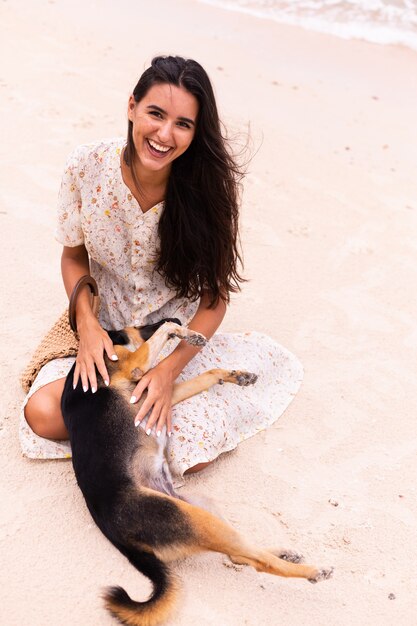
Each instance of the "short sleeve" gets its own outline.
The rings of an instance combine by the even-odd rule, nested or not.
[[[81,224],[81,219],[82,199],[80,186],[83,173],[83,169],[80,163],[81,154],[78,147],[69,157],[66,164],[58,196],[58,221],[55,233],[55,239],[64,246],[73,247],[84,244],[84,236]]]

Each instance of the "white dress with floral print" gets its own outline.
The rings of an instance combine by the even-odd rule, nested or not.
[[[69,156],[59,193],[57,239],[63,245],[72,247],[84,244],[89,254],[91,273],[97,281],[101,298],[100,321],[104,328],[115,329],[152,323],[166,317],[178,317],[185,326],[195,314],[198,304],[185,299],[178,299],[159,274],[154,271],[154,257],[158,244],[157,230],[159,217],[165,206],[161,203],[143,213],[121,176],[120,157],[125,141],[121,138],[80,146]],[[210,461],[271,424],[281,415],[298,390],[302,380],[303,370],[297,358],[265,334],[252,333],[217,333],[184,369],[179,378],[186,380],[214,367],[249,370],[259,376],[254,386],[244,388],[229,384],[215,387],[183,402],[173,408],[173,435],[168,441],[168,458],[178,486],[185,470],[199,463]],[[29,397],[45,384],[66,376],[74,361],[73,357],[54,359],[42,368],[23,403],[20,419],[20,439],[23,453],[30,458],[63,458],[71,456],[70,443],[63,441],[58,442],[39,437],[31,430],[24,417],[24,407]],[[176,340],[172,340],[160,354],[161,359],[176,347]]]

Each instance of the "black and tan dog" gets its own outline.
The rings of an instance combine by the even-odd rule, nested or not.
[[[168,565],[171,561],[200,551],[214,551],[227,554],[234,563],[251,565],[259,571],[287,577],[301,577],[313,582],[328,578],[333,571],[299,563],[300,556],[290,551],[279,550],[267,551],[253,545],[226,523],[211,513],[186,501],[175,493],[164,451],[163,437],[147,436],[142,428],[135,429],[134,418],[138,408],[128,402],[134,387],[142,375],[152,367],[158,354],[168,339],[175,336],[194,345],[203,345],[207,342],[203,336],[180,326],[171,319],[151,326],[109,332],[119,360],[115,363],[105,358],[111,382],[108,388],[101,382],[95,394],[82,392],[81,382],[73,391],[73,368],[67,378],[62,399],[62,412],[70,436],[75,474],[91,514],[101,531],[129,560],[135,567],[152,581],[154,588],[151,597],[145,602],[133,601],[121,587],[110,588],[104,595],[106,606],[123,624],[149,626],[163,622],[169,615],[177,596],[177,585]],[[173,405],[218,383],[227,382],[244,386],[256,382],[256,375],[243,372],[213,369],[189,381],[176,383],[173,394]]]

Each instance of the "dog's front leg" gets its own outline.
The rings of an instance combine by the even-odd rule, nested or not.
[[[199,346],[203,346],[207,343],[207,339],[201,334],[197,332],[181,326],[173,322],[165,322],[155,333],[134,352],[130,352],[124,355],[123,372],[126,378],[135,381],[140,379],[148,370],[152,368],[158,355],[169,338],[177,337],[186,341],[192,345]]]
[[[256,374],[251,373],[244,371],[236,370],[212,369],[190,380],[180,382],[175,384],[172,399],[172,406],[182,401],[209,389],[216,384],[231,383],[240,386],[246,386],[254,384],[258,378]]]

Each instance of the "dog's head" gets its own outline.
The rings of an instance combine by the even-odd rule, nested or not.
[[[181,326],[181,321],[176,318],[165,318],[155,323],[138,327],[127,327],[121,330],[110,330],[108,333],[114,345],[122,345],[131,350],[136,350],[141,344],[149,339],[156,331],[156,330],[166,322],[173,322]]]

